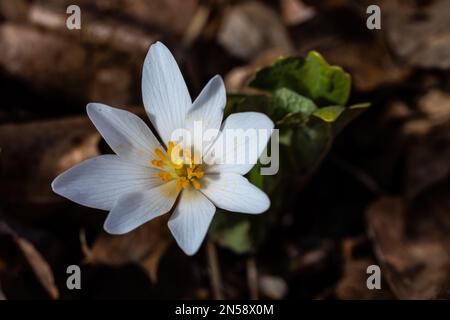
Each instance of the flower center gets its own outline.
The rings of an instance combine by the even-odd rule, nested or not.
[[[200,189],[202,185],[198,182],[204,176],[204,170],[198,163],[196,165],[190,149],[183,149],[178,145],[174,144],[171,140],[168,144],[167,153],[158,148],[155,149],[155,153],[158,158],[151,161],[152,165],[164,170],[157,173],[157,174],[160,179],[165,182],[176,179],[176,186],[177,192],[183,189],[187,189],[191,185],[196,189]]]

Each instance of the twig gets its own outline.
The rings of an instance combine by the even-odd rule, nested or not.
[[[258,283],[258,274],[257,269],[256,262],[254,257],[249,257],[247,260],[247,280],[249,289],[250,297],[251,300],[257,300],[259,299],[258,290],[259,292]]]
[[[213,295],[214,299],[219,300],[223,300],[224,298],[223,291],[223,287],[221,278],[221,274],[219,264],[217,253],[215,245],[212,241],[208,239],[207,242],[207,253],[208,263],[211,285],[213,291]]]

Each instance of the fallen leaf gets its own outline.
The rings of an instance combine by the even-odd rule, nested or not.
[[[367,273],[367,268],[377,263],[369,256],[358,257],[354,252],[363,241],[361,238],[347,238],[342,242],[343,252],[343,273],[342,277],[337,284],[335,290],[335,294],[338,299],[347,300],[362,299],[367,300],[388,299],[392,299],[392,293],[382,285],[381,289],[371,290],[367,288],[367,279],[369,276]]]
[[[450,204],[448,200],[449,184],[441,185],[422,194],[408,204],[398,197],[385,197],[372,204],[367,213],[368,232],[373,244],[376,256],[381,266],[383,275],[395,295],[400,299],[431,299],[436,298],[447,284],[449,278],[450,262]]]
[[[73,117],[67,119],[32,122],[20,124],[8,124],[0,126],[0,139],[1,151],[0,164],[2,169],[0,175],[3,182],[0,187],[4,199],[10,201],[42,203],[43,202],[60,201],[61,198],[56,196],[52,191],[50,185],[53,179],[60,173],[88,158],[98,155],[98,145],[100,137],[95,128],[87,117]]]
[[[341,66],[352,75],[353,83],[358,90],[365,92],[373,90],[380,86],[386,86],[392,84],[398,83],[407,77],[410,73],[410,69],[397,63],[383,45],[376,41],[356,42],[342,40],[345,44],[337,42],[336,45],[332,45],[322,51],[317,48],[325,57],[330,63]]]
[[[282,17],[283,21],[286,25],[297,25],[309,20],[314,17],[316,13],[314,8],[306,5],[300,0],[280,0],[280,4]]]
[[[102,101],[102,103],[114,106],[128,105],[131,100],[131,95],[132,75],[129,69],[122,67],[109,67],[105,68],[100,68],[97,72],[94,80],[91,85],[88,95],[90,101]],[[116,80],[120,78],[120,82]]]
[[[386,31],[389,43],[397,55],[410,64],[418,67],[450,69],[450,19],[448,19],[450,12],[450,7],[447,0],[440,0],[430,1],[420,5],[413,1],[390,0],[382,2],[383,21],[383,27]]]
[[[117,6],[113,8],[117,13],[127,16],[133,19],[151,26],[157,27],[166,32],[171,32],[177,34],[181,34],[185,31],[194,15],[199,1],[197,0],[154,0],[150,1],[144,0],[125,0],[123,1],[107,1],[113,6]],[[108,5],[105,1],[95,0],[97,7],[102,8]],[[104,8],[108,10],[112,8]]]
[[[260,53],[269,49],[280,48],[292,51],[293,47],[288,36],[287,32],[278,15],[270,8],[260,2],[252,1],[236,5],[225,11],[222,24],[218,34],[218,42],[233,55],[240,58],[248,60],[252,59]]]
[[[444,92],[436,89],[429,91],[429,92],[419,99],[418,106],[419,110],[423,112],[433,125],[440,125],[450,121],[450,94]]]
[[[86,68],[88,61],[88,55],[84,47],[69,39],[25,25],[6,22],[0,26],[0,66],[11,75],[24,79],[33,85],[43,89],[57,89],[69,92],[74,95],[78,95],[86,90],[88,72]]]
[[[26,258],[40,282],[50,295],[52,299],[58,299],[59,295],[59,292],[55,284],[53,273],[49,265],[42,256],[35,248],[30,242],[23,238],[19,237],[15,239],[17,244]]]
[[[441,125],[437,125],[428,119],[419,119],[411,121],[417,125],[421,124],[426,127],[420,131],[416,128],[413,136],[409,137],[406,161],[405,184],[406,191],[405,191],[407,198],[412,198],[423,190],[440,181],[446,179],[450,173],[450,121]],[[411,122],[406,127],[411,133]]]
[[[126,23],[122,20],[115,18],[102,16],[85,7],[83,9],[83,27],[78,30],[69,30],[66,26],[66,22],[67,18],[66,9],[69,4],[56,6],[40,2],[33,2],[29,7],[27,15],[29,23],[44,29],[59,33],[78,42],[82,42],[97,46],[108,46],[116,50],[133,55],[139,54],[143,56],[147,52],[149,45],[157,40],[160,36],[154,33],[150,33],[146,30],[131,23]]]
[[[127,20],[146,25],[148,27],[162,30],[167,33],[182,34],[186,29],[194,15],[199,2],[199,0],[123,0],[116,1],[94,0],[46,0],[45,2],[64,12],[67,7],[72,4],[78,4],[84,13],[87,9],[92,8],[101,13],[102,17],[107,15],[111,15],[119,17],[122,23]]]
[[[52,269],[45,259],[37,250],[31,242],[24,238],[17,235],[9,226],[2,222],[0,222],[0,234],[10,239],[16,246],[14,250],[20,251],[19,256],[22,256],[31,268],[37,279],[49,294],[52,299],[59,299],[59,291],[56,285]],[[10,272],[7,266],[13,264],[12,260],[8,262],[4,267],[0,268],[0,272]],[[19,257],[15,254],[13,254],[14,257]],[[0,251],[4,253],[4,250]],[[4,241],[5,244],[7,241]],[[11,252],[9,252],[10,256]]]
[[[126,264],[133,263],[139,264],[147,271],[150,278],[154,283],[157,281],[157,269],[161,258],[169,246],[172,242],[172,238],[167,227],[167,217],[163,216],[155,219],[132,231],[123,235],[112,235],[102,232],[93,243],[92,247],[88,247],[83,232],[81,234],[81,243],[85,258],[85,262],[89,264],[101,264],[111,266],[122,266]]]
[[[28,3],[26,0],[18,0],[14,1],[4,0],[0,0],[0,15],[9,20],[13,21],[17,21],[17,22],[26,20],[27,15]]]

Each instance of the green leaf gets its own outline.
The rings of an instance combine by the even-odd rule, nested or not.
[[[226,116],[232,113],[251,111],[262,112],[269,116],[275,122],[282,120],[280,124],[300,124],[305,123],[309,120],[309,115],[317,109],[317,107],[313,101],[287,88],[280,88],[274,92],[273,96],[261,95],[229,94],[227,104],[225,111]]]
[[[281,108],[284,112],[292,113],[301,112],[308,115],[314,112],[318,108],[312,100],[301,95],[289,89],[285,88],[281,88],[274,91],[273,95],[275,104],[277,108]]]
[[[221,240],[219,241],[221,245],[228,248],[232,250],[238,254],[242,254],[251,251],[252,247],[249,233],[250,227],[250,221],[243,221],[230,228],[226,229],[226,232],[223,232]]]
[[[351,86],[351,76],[339,67],[335,66],[330,66],[319,53],[312,50],[305,59],[298,57],[291,57],[280,59],[271,66],[259,70],[249,82],[249,86],[268,91],[274,91],[283,87],[288,88],[312,100],[318,105],[322,106],[331,105],[345,105],[349,97]]]
[[[308,90],[311,97],[314,101],[322,101],[326,104],[332,104],[344,106],[347,102],[350,94],[351,86],[351,78],[349,74],[343,71],[342,67],[334,66],[330,66],[318,52],[313,51],[308,54],[303,70],[304,82],[305,89]]]
[[[229,249],[238,254],[248,253],[253,250],[253,242],[251,238],[250,231],[251,225],[249,219],[242,215],[242,214],[219,211],[215,216],[210,228],[209,233],[210,237],[221,246]]]
[[[334,135],[336,135],[346,126],[355,119],[369,107],[370,107],[370,103],[360,103],[346,108],[345,109],[338,119],[333,123]]]
[[[273,116],[273,120],[276,121],[278,126],[292,126],[304,124],[309,120],[309,115],[317,109],[317,107],[313,101],[287,88],[280,88],[275,91],[273,95],[274,106],[275,108]]]
[[[297,89],[298,85],[297,85],[299,74],[305,62],[305,60],[299,57],[279,58],[273,65],[263,68],[256,72],[255,76],[248,82],[248,86],[267,91],[274,91],[277,89],[285,87],[300,93]]]
[[[276,123],[278,127],[295,127],[301,125],[303,125],[307,123],[309,119],[309,115],[305,114],[301,112],[296,112],[294,113],[290,113],[286,114],[283,118],[277,121]]]
[[[246,176],[249,181],[254,185],[261,189],[265,188],[264,187],[264,178],[261,174],[260,169],[261,171],[261,165],[258,161],[253,167],[247,174]]]
[[[279,141],[281,145],[290,146],[292,142],[292,140],[293,130],[290,128],[281,128],[279,132]]]
[[[331,125],[319,118],[311,118],[311,120],[307,126],[303,126],[293,129],[292,139],[291,143],[294,161],[296,162],[294,165],[299,174],[306,175],[314,171],[321,162],[328,152],[334,138]]]
[[[265,95],[250,95],[235,93],[228,93],[227,96],[227,104],[225,108],[224,115],[226,117],[232,113],[252,111],[261,112],[267,115],[272,118],[275,110],[272,97]]]
[[[313,115],[325,121],[326,122],[333,122],[337,120],[340,115],[344,112],[345,108],[341,106],[330,106],[328,107],[320,108],[313,113]]]
[[[371,106],[371,103],[367,102],[363,103],[361,103],[353,105],[347,108],[350,109],[365,109]]]

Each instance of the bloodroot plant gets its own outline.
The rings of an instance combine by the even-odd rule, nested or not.
[[[211,79],[193,103],[182,75],[172,54],[162,43],[158,42],[150,47],[143,68],[142,91],[145,109],[162,142],[158,140],[142,119],[129,112],[97,103],[88,103],[87,114],[116,155],[102,155],[85,161],[58,176],[52,183],[53,192],[85,206],[109,211],[103,229],[112,234],[124,234],[161,215],[173,211],[168,223],[168,227],[182,250],[189,255],[196,253],[207,233],[217,207],[225,210],[250,214],[260,214],[270,208],[270,200],[264,192],[252,184],[243,176],[250,171],[263,151],[270,137],[274,124],[266,114],[255,112],[245,112],[229,115],[221,127],[226,101],[226,92],[221,76],[216,76]],[[254,137],[257,147],[251,148],[249,143],[225,143],[226,131],[239,129],[244,134],[248,129],[264,133]],[[201,124],[201,143],[196,146],[191,139],[172,138],[179,132],[193,133],[196,124]],[[229,162],[230,155],[248,154],[247,161]],[[208,134],[209,140],[203,139]]]
[[[168,226],[178,244],[186,254],[191,255],[197,252],[208,231],[212,240],[238,254],[254,252],[265,237],[287,197],[316,170],[332,145],[335,137],[344,127],[370,105],[365,103],[346,106],[350,96],[351,76],[339,67],[329,65],[318,52],[310,52],[306,58],[298,57],[281,58],[272,65],[259,70],[247,84],[260,93],[252,94],[226,93],[221,76],[214,76],[193,103],[182,75],[170,51],[162,43],[158,42],[150,47],[143,68],[142,91],[145,110],[158,134],[159,140],[141,119],[132,113],[97,103],[88,104],[87,111],[89,117],[116,155],[103,155],[85,161],[58,176],[51,185],[55,193],[86,206],[110,211],[103,228],[111,234],[124,234],[165,213],[172,212]],[[278,130],[276,143],[279,158],[280,170],[274,175],[261,175],[261,164],[258,160],[268,144],[274,127]],[[249,215],[217,214],[214,220],[215,213],[223,210],[251,214],[268,213],[257,219],[249,219]],[[233,139],[226,138],[231,130]],[[222,124],[224,114],[228,115]],[[252,131],[260,134],[247,134]]]

